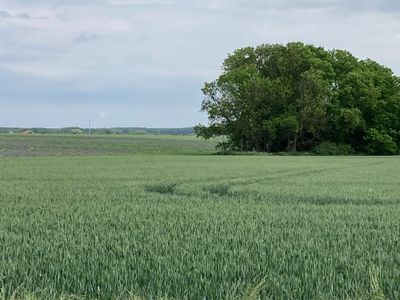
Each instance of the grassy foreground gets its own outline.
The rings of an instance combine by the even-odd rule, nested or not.
[[[193,137],[161,136],[99,136],[87,137],[65,136],[32,136],[2,135],[0,142],[0,299],[64,299],[68,298],[99,299],[266,299],[400,299],[400,157],[295,157],[190,155],[212,153],[213,142],[198,141]]]
[[[141,297],[145,299],[171,298],[178,299],[286,298],[309,299],[400,298],[400,172],[400,160],[396,157],[370,157],[332,158],[328,157],[162,156],[142,156],[47,157],[37,158],[0,158],[0,296],[4,298],[32,295],[38,298],[59,298],[65,295],[104,299]]]

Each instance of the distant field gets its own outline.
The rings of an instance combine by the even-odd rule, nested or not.
[[[149,155],[124,156],[46,157],[0,158],[0,298],[34,296],[47,299],[74,296],[90,299],[134,299],[135,295],[147,299],[258,299],[394,299],[400,299],[400,159],[396,157],[308,157]],[[35,154],[70,154],[75,146],[87,153],[97,154],[102,151],[91,149],[83,139],[71,137],[42,140],[44,144],[37,142],[36,137],[27,137],[13,142],[41,145]],[[178,145],[197,143],[192,139],[184,140],[164,137],[159,139],[160,147],[169,151]],[[116,138],[110,143],[98,137],[92,137],[101,145],[114,143],[112,147],[131,147],[138,138]],[[151,149],[158,149],[152,137],[137,137]],[[77,145],[65,145],[69,150],[61,153],[64,141],[77,142]],[[207,152],[211,148],[203,147],[198,152]],[[59,141],[49,147],[47,141]],[[1,136],[2,146],[7,138]]]
[[[150,154],[208,154],[215,150],[216,141],[205,141],[194,136],[164,135],[91,135],[68,135],[36,134],[32,135],[10,134],[0,134],[0,157],[31,156],[61,156],[66,155],[70,156],[83,155],[101,155]]]

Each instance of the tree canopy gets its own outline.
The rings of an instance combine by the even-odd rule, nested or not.
[[[232,150],[277,152],[286,151],[309,151],[324,143],[331,143],[359,153],[380,154],[399,154],[400,142],[400,78],[395,76],[391,70],[369,59],[361,61],[347,51],[339,50],[329,51],[323,48],[297,42],[285,45],[275,44],[267,44],[239,49],[227,57],[223,64],[222,73],[217,80],[205,84],[202,90],[205,96],[201,109],[208,114],[209,122],[208,126],[196,126],[197,135],[207,138],[218,136],[226,136],[226,141],[219,146]]]

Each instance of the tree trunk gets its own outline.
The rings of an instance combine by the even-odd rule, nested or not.
[[[296,134],[294,138],[292,150],[292,152],[296,152],[297,150],[297,145],[298,135]]]

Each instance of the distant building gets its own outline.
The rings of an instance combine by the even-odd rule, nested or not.
[[[27,135],[33,134],[33,131],[31,130],[24,130],[20,133],[22,134]]]
[[[80,129],[72,129],[71,132],[73,134],[83,134],[83,131]]]

